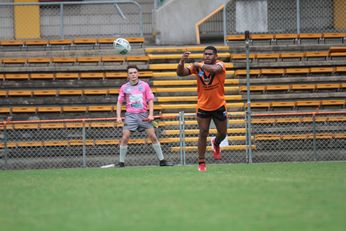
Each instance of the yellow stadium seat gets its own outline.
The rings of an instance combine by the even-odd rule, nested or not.
[[[36,111],[36,107],[32,106],[29,106],[25,107],[15,106],[17,107],[12,107],[12,112],[15,113],[35,113]]]
[[[297,59],[302,60],[304,56],[304,52],[292,52],[288,53],[281,53],[280,56],[281,59],[286,59],[299,58]]]
[[[83,94],[83,90],[79,89],[60,89],[62,90],[58,90],[58,94],[61,95],[81,95]]]
[[[292,40],[293,44],[298,38],[298,35],[296,34],[289,34],[285,33],[283,34],[274,34],[274,39],[276,42],[280,40]]]
[[[113,110],[113,106],[109,105],[105,105],[107,106],[88,106],[88,111],[111,111]]]
[[[226,41],[243,41],[245,40],[245,36],[244,34],[241,34],[237,35],[227,35],[226,37]]]
[[[62,109],[63,112],[86,112],[87,110],[87,106],[63,106]]]
[[[102,57],[101,58],[101,62],[124,62],[125,60],[125,58],[121,56],[104,56]]]
[[[310,69],[310,73],[333,73],[334,71],[334,67],[311,67]]]
[[[79,57],[77,58],[77,62],[82,63],[98,63],[102,60],[101,59],[100,57],[94,57],[88,56],[90,57]]]
[[[27,59],[25,58],[3,58],[2,61],[3,64],[25,64],[27,61]]]
[[[275,90],[282,91],[288,91],[289,89],[289,85],[268,85],[266,88],[267,91],[277,91]]]
[[[2,40],[1,42],[0,40],[0,45],[3,46],[24,46],[24,41],[20,40]]]
[[[106,89],[83,89],[83,94],[88,95],[104,95],[108,94],[108,90]]]
[[[272,107],[295,107],[295,102],[291,102],[279,101],[280,102],[273,101],[271,104]]]
[[[43,112],[45,113],[50,112],[48,113],[55,112],[61,112],[61,107],[57,106],[41,106],[37,108],[38,113],[39,112]]]
[[[78,79],[79,77],[79,73],[56,73],[55,76],[57,79]]]
[[[286,74],[308,74],[310,71],[310,69],[308,68],[286,68],[285,70]]]
[[[102,72],[81,72],[80,74],[80,78],[84,79],[85,78],[104,78],[104,73]]]
[[[314,90],[316,87],[316,85],[314,84],[292,84],[290,87],[291,90]]]
[[[54,74],[52,73],[31,73],[30,75],[30,79],[54,79]]]
[[[23,42],[25,43],[24,44],[27,46],[48,46],[49,42],[48,40],[27,40]]]
[[[105,75],[106,78],[127,78],[127,73],[125,72],[106,72]]]
[[[72,44],[72,40],[70,39],[51,39],[53,40],[49,40],[49,45],[70,45]]]
[[[25,79],[25,80],[29,79],[29,74],[25,73],[23,74],[5,74],[5,79],[12,80],[16,80]]]
[[[264,75],[284,75],[285,73],[285,69],[281,68],[275,69],[277,68],[266,69],[268,68],[265,68],[261,69],[261,74]]]
[[[41,64],[44,63],[48,64],[52,61],[51,60],[50,58],[28,58],[27,60],[27,64],[28,62],[29,64],[32,63],[39,64],[37,63]]]
[[[8,90],[8,96],[32,96],[32,91],[30,90]]]
[[[68,57],[54,57],[53,59],[52,57],[52,62],[55,63],[74,63],[76,62],[76,58]]]
[[[82,45],[96,45],[97,43],[97,39],[91,38],[77,38],[73,40],[73,44]]]
[[[57,90],[53,89],[54,90],[35,90],[33,91],[33,95],[38,96],[53,96],[57,95]]]
[[[306,101],[298,101],[296,102],[296,106],[320,106],[321,102],[320,100],[314,100],[308,101],[308,100]]]

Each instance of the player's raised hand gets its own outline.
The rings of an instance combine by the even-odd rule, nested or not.
[[[181,59],[182,60],[186,61],[189,57],[189,55],[192,53],[189,51],[185,51],[182,56]]]

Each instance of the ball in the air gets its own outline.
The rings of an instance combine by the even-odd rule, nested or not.
[[[122,38],[116,38],[118,39],[114,40],[113,45],[116,53],[119,54],[124,55],[130,52],[131,50],[131,46],[130,44],[126,39]]]

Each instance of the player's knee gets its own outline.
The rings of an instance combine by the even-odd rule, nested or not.
[[[126,145],[127,144],[129,140],[129,136],[123,136],[121,140],[121,144],[124,145]]]
[[[228,133],[220,133],[220,140],[224,140],[226,138],[227,134]]]
[[[157,143],[158,141],[157,136],[154,134],[149,134],[148,136],[150,140],[154,143]]]
[[[209,133],[209,130],[207,129],[200,129],[200,133],[199,131],[201,137],[207,137]]]

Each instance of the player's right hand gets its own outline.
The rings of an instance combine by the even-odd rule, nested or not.
[[[122,118],[121,117],[117,117],[117,123],[122,123]]]
[[[192,52],[187,51],[186,50],[183,54],[181,59],[186,61],[191,53]]]

